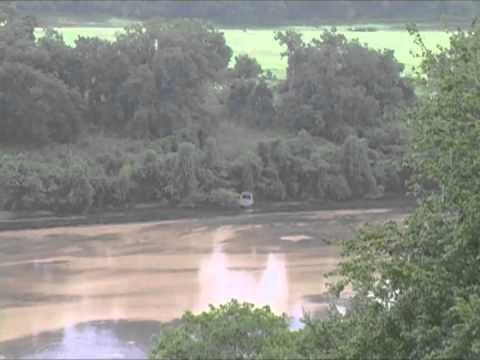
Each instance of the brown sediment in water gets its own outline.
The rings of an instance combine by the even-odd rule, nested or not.
[[[326,293],[327,281],[322,275],[335,269],[338,262],[338,248],[326,244],[325,239],[333,241],[350,236],[353,228],[367,221],[378,221],[405,216],[402,211],[390,212],[387,208],[381,211],[359,210],[244,215],[235,217],[112,225],[86,226],[0,232],[0,342],[64,328],[81,323],[102,320],[153,320],[167,322],[179,317],[187,310],[199,311],[207,309],[209,303],[221,303],[235,298],[261,305],[270,305],[274,311],[301,317],[302,310],[318,311],[327,306],[329,302],[309,301],[308,295]],[[300,235],[306,237],[296,241],[284,241]]]

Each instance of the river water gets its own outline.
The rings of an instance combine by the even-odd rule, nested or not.
[[[406,209],[378,209],[323,211],[263,214],[245,214],[237,216],[114,225],[100,225],[0,232],[0,358],[146,358],[153,335],[159,332],[162,324],[179,318],[184,311],[200,312],[207,309],[209,304],[220,304],[234,298],[260,305],[269,305],[275,312],[289,314],[293,328],[301,326],[300,319],[305,311],[322,317],[332,300],[326,295],[328,280],[323,275],[334,269],[338,262],[339,250],[331,243],[350,236],[355,227],[365,222],[404,217]]]

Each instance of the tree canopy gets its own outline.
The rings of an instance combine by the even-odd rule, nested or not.
[[[318,21],[343,22],[380,20],[395,21],[441,21],[443,17],[467,22],[480,10],[477,2],[472,0],[454,1],[418,1],[414,2],[406,0],[366,1],[347,0],[341,1],[300,1],[296,0],[278,1],[260,1],[250,0],[240,1],[212,0],[202,1],[193,0],[173,1],[124,1],[120,3],[112,0],[82,1],[31,1],[14,1],[16,7],[21,11],[40,14],[67,14],[76,16],[93,17],[98,15],[144,19],[159,16],[174,18],[193,17],[213,21],[218,24],[234,26],[257,25],[278,25],[290,23],[305,23],[311,21]]]
[[[68,206],[55,206],[44,200],[58,166],[65,166],[62,152],[64,143],[84,163],[86,180],[93,189],[93,196],[85,185],[85,207],[72,205],[68,211],[80,212],[93,207],[128,206],[141,201],[162,201],[174,205],[233,205],[235,196],[242,191],[253,191],[258,200],[277,201],[289,199],[339,200],[377,196],[390,192],[403,192],[406,177],[399,163],[406,150],[405,124],[397,113],[414,103],[413,87],[400,75],[402,68],[390,52],[378,52],[356,42],[347,40],[333,29],[306,44],[299,34],[291,31],[277,33],[276,38],[286,49],[288,60],[288,78],[280,80],[263,71],[256,60],[246,55],[236,56],[234,65],[229,68],[232,53],[222,33],[201,20],[153,18],[140,24],[128,26],[111,41],[80,37],[72,47],[66,45],[60,32],[49,28],[36,40],[34,35],[35,19],[23,16],[10,7],[2,6],[5,21],[0,30],[0,61],[1,145],[35,148],[36,153],[29,152],[8,157],[12,161],[34,160],[46,166],[32,168],[32,175],[40,185],[25,192],[15,192],[13,187],[3,186],[2,206],[13,209],[35,209],[65,211]],[[5,182],[10,184],[22,167],[13,166]],[[100,149],[101,155],[83,151],[83,142]],[[239,150],[227,156],[223,153],[235,143],[239,143]],[[115,143],[107,150],[91,142],[96,139],[108,145]],[[257,132],[272,133],[250,142]],[[59,177],[66,182],[64,189],[71,189],[68,177]],[[52,199],[61,196],[61,191],[48,194]],[[144,147],[128,146],[136,141]]]
[[[257,359],[286,358],[292,358],[295,354],[294,340],[289,331],[288,319],[284,316],[278,316],[271,312],[270,308],[256,308],[251,304],[232,301],[218,307],[210,306],[210,310],[197,315],[187,312],[180,321],[180,325],[164,329],[154,341],[154,349],[150,355],[150,359],[170,359],[174,358],[193,359],[240,359],[253,358]]]

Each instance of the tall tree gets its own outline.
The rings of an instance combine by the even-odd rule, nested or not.
[[[342,320],[351,329],[337,350],[340,357],[373,358],[388,356],[392,358],[415,358],[419,359],[450,358],[475,359],[480,355],[480,343],[477,336],[480,326],[478,314],[480,295],[480,270],[478,266],[480,255],[479,231],[480,215],[480,184],[478,177],[480,160],[478,146],[480,137],[479,118],[480,100],[477,81],[479,75],[478,46],[480,42],[480,28],[475,24],[470,31],[451,34],[450,46],[436,55],[424,46],[421,37],[412,29],[423,52],[422,69],[426,85],[433,95],[424,97],[410,116],[413,132],[411,165],[415,171],[417,182],[421,185],[428,181],[437,185],[435,193],[423,199],[418,209],[407,219],[406,226],[391,223],[384,227],[366,228],[357,239],[346,242],[346,260],[341,265],[340,273],[356,289],[358,305]],[[355,330],[361,328],[372,331],[362,332]]]

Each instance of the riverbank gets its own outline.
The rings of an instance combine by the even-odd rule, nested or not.
[[[174,208],[162,206],[156,203],[144,204],[139,204],[132,208],[127,209],[106,211],[77,216],[57,216],[49,212],[16,212],[0,211],[0,231],[31,229],[87,225],[114,224],[156,221],[182,219],[198,219],[211,217],[282,212],[295,212],[304,211],[327,210],[398,207],[403,208],[414,208],[415,200],[409,197],[395,196],[391,195],[381,199],[364,199],[339,202],[332,201],[278,202],[258,203],[251,209],[226,209],[209,207],[197,208]]]

